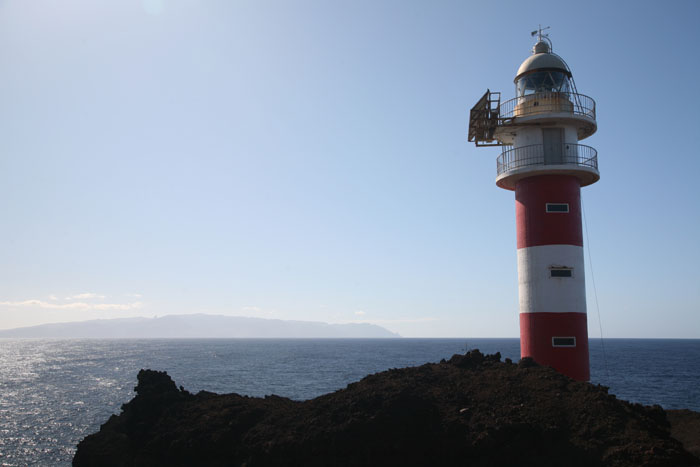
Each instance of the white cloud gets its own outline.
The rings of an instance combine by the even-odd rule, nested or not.
[[[241,311],[245,312],[254,313],[258,313],[262,312],[262,309],[260,307],[254,306],[245,306],[241,308]]]
[[[126,296],[134,298],[141,298],[143,295],[139,293],[128,293],[130,294],[126,294]]]
[[[357,310],[359,311],[355,311],[354,314],[358,316],[365,316],[366,314],[366,312],[361,310]]]
[[[95,293],[85,292],[87,293],[82,293],[71,296],[66,297],[65,299],[68,300],[75,300],[96,299],[104,299],[105,297],[104,295],[100,295]]]
[[[137,309],[144,305],[140,302],[135,302],[122,304],[114,303],[102,303],[98,304],[81,302],[64,303],[60,304],[33,299],[21,301],[1,301],[0,306],[19,307],[36,307],[45,309],[68,310],[97,310],[101,311],[110,310],[119,310],[121,311]]]
[[[55,300],[53,301],[59,300],[57,296],[52,294],[47,297],[51,300]]]

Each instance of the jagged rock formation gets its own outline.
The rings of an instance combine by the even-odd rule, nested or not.
[[[142,369],[138,376],[137,397],[123,406],[121,415],[111,417],[97,432],[81,441],[74,459],[74,466],[238,465],[253,466],[447,465],[474,466],[681,466],[700,465],[700,460],[684,449],[681,443],[669,435],[670,426],[663,409],[620,401],[604,387],[578,382],[526,359],[517,364],[500,361],[500,355],[484,355],[476,350],[443,362],[402,369],[394,369],[368,376],[344,389],[307,401],[294,401],[280,397],[251,398],[235,394],[221,395],[205,392],[194,395],[177,386],[166,373]]]

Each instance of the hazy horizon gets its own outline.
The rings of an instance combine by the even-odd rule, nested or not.
[[[14,328],[0,329],[0,338],[14,338],[14,336],[3,335],[5,331],[26,330],[48,326],[81,324],[97,322],[118,322],[122,321],[137,322],[159,320],[170,317],[193,317],[197,316],[247,319],[265,321],[296,322],[300,323],[319,324],[331,326],[375,326],[395,335],[389,338],[416,339],[519,339],[519,336],[481,336],[459,335],[440,337],[407,337],[391,331],[385,327],[366,322],[338,323],[329,323],[321,321],[287,320],[276,318],[261,318],[252,316],[194,313],[169,314],[150,316],[140,316],[116,318],[99,318],[77,321],[44,323],[36,325],[18,327]],[[662,337],[646,338],[605,336],[604,339],[667,339],[694,340],[699,338],[674,338]],[[598,337],[589,337],[593,346],[601,339]],[[285,337],[269,337],[273,338],[309,338],[305,336],[287,336]],[[371,337],[355,336],[354,338],[388,338],[386,337]],[[195,338],[211,338],[203,336]],[[93,338],[103,338],[97,335]],[[251,338],[266,338],[266,337],[252,337]],[[157,336],[153,338],[162,338]]]

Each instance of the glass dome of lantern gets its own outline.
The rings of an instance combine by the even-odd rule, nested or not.
[[[559,93],[568,93],[572,91],[571,79],[572,75],[564,61],[555,54],[551,53],[551,46],[546,42],[541,40],[533,47],[533,54],[524,61],[519,68],[516,77],[514,81],[516,86],[516,97],[521,97],[533,94],[554,92]]]

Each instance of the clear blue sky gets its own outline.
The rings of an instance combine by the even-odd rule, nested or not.
[[[599,132],[585,142],[598,150],[601,182],[582,190],[604,336],[613,337],[700,337],[700,148],[691,136],[699,132],[700,1],[544,2],[388,1],[17,0],[0,2],[0,329],[58,321],[198,312],[334,322],[372,322],[407,336],[517,337],[518,315],[514,195],[494,186],[498,148],[478,149],[466,141],[468,110],[488,87],[512,98],[514,74],[534,43],[528,34],[540,24],[549,26],[555,51],[570,63],[579,91],[597,100]],[[590,336],[600,335],[589,264],[586,256]]]

